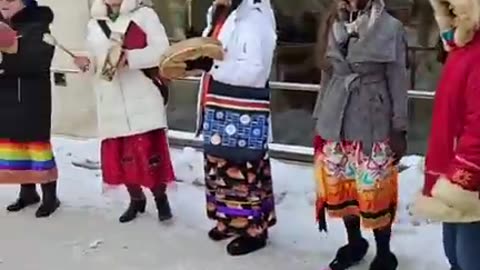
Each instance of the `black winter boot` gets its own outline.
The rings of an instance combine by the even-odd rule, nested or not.
[[[12,212],[17,212],[31,205],[32,205],[36,204],[40,202],[40,197],[36,191],[36,187],[35,184],[22,184],[20,188],[19,197],[15,202],[7,206],[7,211]]]
[[[264,235],[258,237],[242,236],[238,237],[230,242],[227,246],[227,252],[232,256],[239,256],[248,254],[256,251],[266,247],[267,243],[267,239],[268,237],[266,232]]]
[[[161,222],[169,220],[173,217],[169,203],[167,195],[165,193],[155,197],[155,200],[158,211],[158,217]]]
[[[329,266],[331,270],[345,270],[351,267],[356,265],[361,262],[367,253],[369,246],[368,241],[362,238],[356,242],[352,242],[340,248],[337,252],[335,259],[331,262]],[[388,269],[383,269],[386,270]]]
[[[144,213],[146,209],[146,199],[134,200],[133,198],[130,202],[129,206],[125,212],[120,216],[119,221],[121,223],[125,223],[129,222],[133,220],[137,217],[138,213]]]
[[[373,261],[372,262],[369,269],[372,270],[396,270],[398,266],[398,261],[396,257],[393,253],[389,252],[390,253],[382,254],[377,254]]]
[[[36,216],[37,218],[41,218],[48,217],[56,211],[60,205],[60,202],[57,196],[56,191],[57,183],[56,181],[54,182],[47,183],[41,185],[43,196],[42,203],[36,212]]]
[[[214,241],[220,241],[228,239],[232,237],[234,235],[227,232],[223,232],[221,231],[216,227],[215,227],[211,229],[208,234],[209,238]]]
[[[392,226],[385,226],[387,227],[376,229],[374,230],[374,234],[377,247],[377,254],[374,259],[370,266],[370,270],[396,270],[398,266],[398,261],[395,255],[391,251],[390,247],[390,243],[392,231]]]

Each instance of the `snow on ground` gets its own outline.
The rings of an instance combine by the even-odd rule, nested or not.
[[[0,210],[0,269],[15,270],[63,270],[68,268],[73,270],[88,269],[148,270],[152,269],[179,270],[227,269],[232,270],[262,269],[269,270],[317,270],[328,263],[338,247],[344,244],[344,232],[340,221],[330,221],[328,235],[318,233],[313,217],[314,189],[312,168],[306,164],[289,163],[274,160],[272,164],[279,222],[271,231],[270,245],[265,249],[246,257],[232,258],[225,254],[225,243],[211,243],[205,234],[212,225],[205,217],[203,188],[199,186],[202,182],[202,154],[192,149],[171,149],[177,176],[180,181],[168,191],[175,217],[171,224],[159,224],[155,217],[155,207],[150,203],[148,213],[129,224],[118,224],[117,219],[128,202],[124,191],[106,190],[102,188],[100,171],[73,166],[72,162],[98,161],[98,142],[93,140],[87,141],[76,141],[58,138],[54,142],[60,173],[59,192],[63,205],[51,219],[38,220],[33,217],[35,208],[16,214],[9,214],[4,210]],[[410,219],[407,209],[409,202],[422,183],[421,157],[408,157],[401,162],[408,167],[401,175],[401,198],[399,219],[395,229],[392,246],[400,261],[399,270],[447,270],[441,247],[441,231],[438,225],[421,223]],[[17,186],[0,187],[0,205],[5,205],[16,198]],[[366,270],[374,254],[372,233],[365,232],[366,236],[371,240],[372,246],[366,262],[353,270]]]

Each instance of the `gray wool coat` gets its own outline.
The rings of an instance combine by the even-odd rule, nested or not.
[[[316,131],[323,139],[333,141],[359,141],[363,143],[365,152],[370,152],[374,142],[388,140],[391,130],[406,131],[408,122],[407,116],[408,98],[408,83],[406,62],[407,44],[405,31],[401,22],[390,16],[387,12],[383,11],[368,31],[358,39],[352,39],[349,43],[346,57],[341,52],[332,29],[329,40],[326,55],[331,65],[331,69],[322,72],[321,85],[313,115],[316,122]]]

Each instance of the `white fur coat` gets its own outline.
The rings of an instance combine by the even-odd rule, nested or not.
[[[95,0],[91,9],[91,19],[88,25],[87,34],[87,45],[96,74],[93,83],[97,98],[98,126],[101,139],[123,137],[147,132],[153,130],[167,127],[166,112],[162,95],[154,84],[142,73],[141,69],[157,66],[161,55],[170,45],[164,28],[154,10],[147,6],[140,0],[124,0],[121,7],[119,18],[113,22],[107,17],[107,8],[103,0]],[[147,48],[131,50],[127,52],[128,68],[119,69],[111,82],[101,79],[98,73],[100,72],[108,51],[112,43],[105,35],[96,21],[103,18],[113,32],[125,33],[130,21],[134,21],[147,35]]]

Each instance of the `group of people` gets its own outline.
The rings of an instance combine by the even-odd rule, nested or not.
[[[395,270],[399,262],[389,246],[398,202],[398,163],[406,152],[408,123],[407,67],[408,63],[406,32],[402,24],[388,13],[383,0],[334,0],[319,30],[316,59],[321,72],[321,85],[313,115],[316,122],[314,166],[317,189],[316,216],[320,231],[327,231],[327,216],[344,219],[348,243],[340,248],[329,266],[331,270],[347,270],[364,259],[370,244],[362,237],[361,227],[373,230],[377,253],[370,265],[370,270]],[[269,79],[276,43],[276,22],[269,0],[214,0],[207,14],[207,26],[202,35],[220,40],[226,53],[222,61],[203,57],[185,62],[186,70],[203,70],[198,99],[198,134],[203,134],[207,216],[217,223],[207,234],[214,242],[234,238],[226,247],[230,255],[246,255],[266,246],[270,228],[276,224],[275,206],[268,147],[271,137]],[[145,211],[147,201],[142,188],[149,188],[154,196],[160,222],[172,219],[172,214],[167,195],[167,187],[175,178],[169,153],[166,114],[167,94],[160,90],[162,82],[149,74],[170,44],[160,20],[146,0],[94,0],[87,30],[88,56],[75,57],[74,62],[83,72],[91,73],[97,99],[103,181],[111,185],[125,185],[130,197],[130,204],[119,220],[127,223]],[[480,4],[477,0],[449,1],[431,0],[448,56],[436,94],[431,133],[425,167],[425,187],[412,208],[417,215],[444,223],[444,247],[453,270],[478,270],[475,248],[480,244],[480,101],[479,66],[475,61],[480,57]],[[14,213],[41,201],[36,217],[49,217],[60,205],[56,190],[57,171],[50,141],[51,95],[50,68],[54,50],[43,38],[53,20],[53,11],[33,0],[0,0],[1,23],[0,28],[0,119],[4,123],[0,128],[0,183],[21,184],[19,198],[6,209]],[[112,38],[114,33],[122,33],[131,42],[122,46],[121,57],[110,78],[106,80],[105,69],[118,41]],[[35,184],[41,184],[43,199],[36,192]]]

